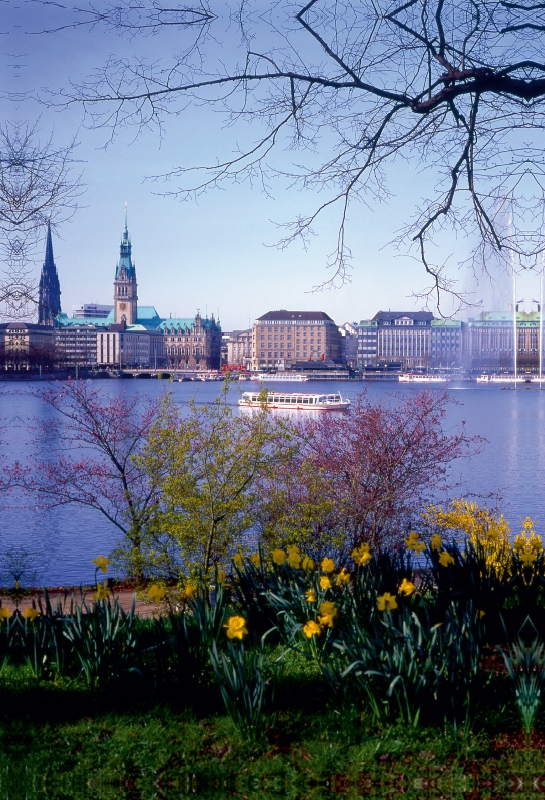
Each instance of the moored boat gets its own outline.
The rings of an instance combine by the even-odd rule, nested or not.
[[[259,408],[264,406],[270,409],[307,410],[313,411],[318,410],[347,410],[350,405],[350,400],[344,398],[338,393],[325,394],[293,393],[269,391],[265,396],[259,392],[244,392],[238,402],[239,406],[244,407]]]
[[[417,374],[410,374],[401,374],[397,377],[399,382],[410,383],[446,383],[452,379],[451,376],[439,375]]]
[[[305,382],[309,380],[307,374],[286,372],[284,373],[259,373],[256,377],[252,377],[253,380],[283,382]]]

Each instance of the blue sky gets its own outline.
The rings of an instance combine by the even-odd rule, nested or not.
[[[79,145],[75,153],[87,188],[76,216],[59,230],[53,245],[61,282],[63,310],[70,314],[72,304],[87,302],[111,303],[114,271],[123,224],[124,202],[128,203],[129,224],[139,284],[139,303],[156,306],[161,315],[191,316],[198,310],[219,313],[224,329],[240,328],[272,308],[323,309],[339,323],[370,317],[380,309],[421,309],[424,303],[410,296],[427,284],[421,265],[387,244],[433,184],[433,175],[419,174],[409,161],[397,162],[389,177],[395,197],[372,206],[354,204],[349,215],[348,239],[353,255],[351,282],[338,289],[312,293],[312,288],[328,279],[327,259],[336,244],[336,216],[328,213],[319,224],[307,250],[295,243],[283,251],[273,246],[283,233],[276,226],[313,207],[321,197],[292,188],[282,178],[272,184],[272,196],[247,183],[225,185],[186,203],[160,194],[176,186],[145,178],[169,172],[172,168],[213,162],[216,157],[228,156],[259,135],[259,125],[225,127],[225,119],[206,106],[190,107],[164,118],[164,131],[146,130],[135,138],[136,128],[121,129],[110,143],[108,130],[88,128],[80,106],[57,111],[40,102],[44,90],[54,91],[84,79],[111,55],[166,60],[183,45],[183,35],[175,28],[153,36],[129,38],[109,29],[80,27],[39,35],[34,34],[75,20],[71,12],[51,3],[3,1],[0,27],[2,119],[39,121],[44,138],[53,130],[56,143],[65,144],[76,134]],[[436,251],[437,260],[449,259],[462,288],[475,290],[475,300],[484,297],[488,307],[505,305],[510,283],[502,277],[494,288],[476,284],[465,271],[457,272],[456,261],[467,254],[471,242],[446,236]],[[538,279],[520,281],[520,297],[537,297]],[[276,165],[287,169],[299,155],[279,148]],[[327,152],[327,137],[318,146]]]

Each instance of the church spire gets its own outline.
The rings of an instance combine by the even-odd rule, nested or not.
[[[46,244],[45,259],[42,269],[39,287],[39,295],[38,324],[47,325],[53,325],[54,320],[61,310],[61,295],[60,284],[56,267],[54,260],[51,229],[50,221],[48,223]]]

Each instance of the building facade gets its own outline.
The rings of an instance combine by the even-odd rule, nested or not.
[[[161,330],[147,330],[141,326],[135,325],[128,326],[124,321],[117,325],[113,324],[97,331],[97,351],[96,362],[99,367],[118,369],[159,369],[165,366],[164,338]]]
[[[250,369],[252,361],[252,348],[253,330],[250,328],[243,330],[235,330],[231,332],[227,342],[227,359],[226,363],[228,367]]]
[[[88,304],[72,305],[72,319],[104,319],[108,318],[113,309],[113,305]]]
[[[55,358],[57,366],[70,368],[76,366],[93,368],[97,362],[97,342],[98,328],[93,325],[86,324],[67,327],[55,327],[54,335]]]
[[[460,321],[449,319],[435,319],[431,321],[430,344],[430,366],[435,369],[447,371],[461,368],[463,364],[463,335],[466,325]]]
[[[469,319],[465,333],[464,341],[465,361],[467,368],[476,371],[514,370],[514,321],[512,312],[483,312],[477,317]],[[516,311],[517,365],[518,369],[534,371],[539,369],[539,343],[540,311],[528,313]]]
[[[342,336],[337,325],[325,312],[319,311],[304,312],[296,311],[280,310],[268,312],[255,321],[252,331],[252,369],[256,370],[275,367],[302,368],[310,362],[320,361],[326,364],[342,364]]]
[[[54,335],[53,326],[18,321],[0,324],[0,362],[3,368],[7,370],[12,369],[18,371],[28,370],[33,367],[52,368],[55,362]]]
[[[219,370],[221,362],[222,332],[219,322],[215,320],[214,316],[202,318],[198,312],[194,319],[172,318],[162,321],[159,327],[163,335],[166,360],[168,367],[179,370]]]
[[[377,360],[382,363],[399,363],[405,368],[421,368],[429,366],[431,351],[431,323],[433,319],[433,314],[429,312],[387,312],[379,311],[372,320],[377,321]]]

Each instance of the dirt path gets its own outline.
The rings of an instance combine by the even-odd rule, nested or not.
[[[78,605],[81,601],[81,595],[79,589],[71,589],[67,590],[57,589],[48,590],[49,598],[55,608],[59,597],[68,612],[72,600]],[[154,603],[148,603],[137,597],[135,611],[140,617],[149,617],[161,613],[161,607]],[[121,607],[127,611],[131,608],[134,593],[134,589],[118,589],[114,587],[112,591],[115,598],[119,600]],[[37,609],[40,596],[43,603],[43,594],[40,590],[32,594],[23,596],[18,603],[18,607],[22,612],[28,606],[32,606],[34,599]],[[5,595],[1,597],[3,607],[7,607],[12,614],[17,604]],[[88,605],[92,605],[94,590],[90,589],[82,593]]]

